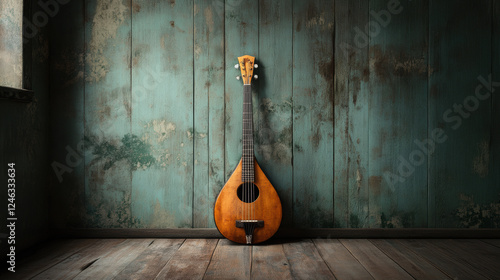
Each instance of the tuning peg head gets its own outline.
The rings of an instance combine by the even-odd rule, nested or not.
[[[239,69],[240,65],[239,67],[239,64],[235,64],[234,67],[235,69]]]
[[[240,80],[241,77],[240,76],[236,76],[236,79],[239,80]]]
[[[254,64],[254,68],[258,68],[258,64]]]
[[[256,73],[254,76],[254,79],[258,79],[258,75]]]

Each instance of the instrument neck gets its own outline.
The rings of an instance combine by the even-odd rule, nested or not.
[[[253,133],[253,111],[252,98],[251,85],[244,85],[243,90],[243,126],[243,135],[242,170],[242,182],[254,182],[254,156]]]

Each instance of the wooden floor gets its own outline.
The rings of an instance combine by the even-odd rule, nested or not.
[[[247,246],[235,244],[223,239],[70,239],[53,241],[39,248],[24,260],[16,265],[16,273],[1,274],[0,279],[256,279],[476,279],[500,279],[500,239],[325,239],[277,240],[264,245]]]

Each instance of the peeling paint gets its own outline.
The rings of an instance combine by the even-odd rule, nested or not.
[[[153,120],[145,125],[144,127],[148,129],[152,127],[155,137],[156,135],[156,139],[157,143],[161,143],[165,141],[168,137],[175,133],[176,128],[175,124],[170,122],[166,122],[166,120]]]
[[[131,134],[126,134],[121,140],[121,146],[109,140],[105,140],[99,141],[96,137],[88,136],[85,137],[85,144],[86,148],[90,149],[95,157],[94,161],[104,161],[104,170],[111,168],[116,162],[123,160],[127,161],[133,171],[139,168],[143,168],[151,166],[155,162],[155,158],[151,155],[150,146],[141,140],[138,136]]]
[[[415,219],[415,212],[393,211],[387,216],[384,212],[381,213],[380,220],[380,226],[383,228],[409,228],[414,227]]]
[[[482,204],[482,205],[475,203],[473,196],[469,196],[461,193],[459,198],[461,202],[459,207],[455,210],[454,214],[458,219],[459,223],[459,227],[466,228],[500,228],[500,199],[496,202],[492,202],[488,204]]]
[[[489,154],[490,149],[489,145],[489,141],[483,141],[478,145],[477,149],[478,153],[477,155],[473,160],[473,165],[472,167],[474,172],[480,176],[481,178],[485,178],[488,175],[489,171]]]
[[[166,211],[161,205],[158,199],[156,199],[153,210],[153,213],[150,224],[149,223],[149,228],[166,228],[171,227],[175,225],[175,216]]]
[[[109,40],[116,37],[118,29],[125,21],[130,16],[129,9],[123,2],[122,0],[98,0],[95,14],[92,23],[92,34],[89,46],[89,51],[86,55],[85,59],[88,72],[87,71],[86,81],[91,82],[97,82],[104,78],[110,70],[110,63],[105,54],[105,50]]]

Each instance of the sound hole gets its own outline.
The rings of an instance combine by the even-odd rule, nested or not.
[[[243,183],[238,187],[237,191],[237,195],[240,200],[246,203],[250,203],[255,201],[258,198],[259,194],[259,190],[257,186],[255,184],[251,183]]]

